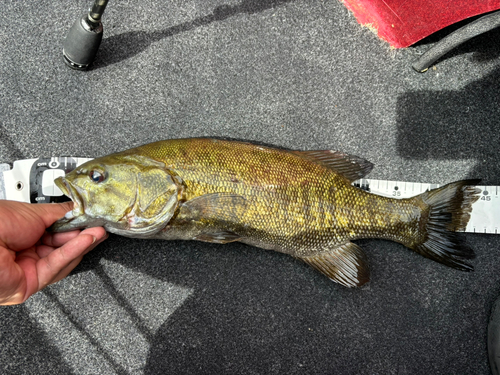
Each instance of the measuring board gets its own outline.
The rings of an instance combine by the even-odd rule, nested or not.
[[[28,159],[15,161],[11,170],[10,164],[0,164],[0,199],[12,200],[33,203],[42,203],[59,202],[68,200],[54,183],[54,179],[64,175],[83,163],[93,159],[77,157],[53,157],[49,158]],[[481,190],[480,199],[473,204],[471,216],[465,232],[499,234],[500,220],[500,186],[475,186]],[[398,181],[367,179],[361,179],[353,182],[353,185],[371,193],[392,198],[407,198],[415,196],[429,190],[443,186],[438,184],[418,183]]]
[[[42,158],[19,160],[14,162],[11,170],[9,164],[0,164],[0,199],[4,199],[32,203],[49,203],[67,201],[70,200],[63,195],[62,191],[54,184],[54,180],[58,177],[64,176],[78,166],[92,158],[62,157],[52,157],[50,158]]]
[[[480,197],[472,206],[471,217],[465,231],[471,233],[479,233],[500,234],[500,186],[486,186],[476,185],[477,188],[481,190]],[[440,187],[442,184],[434,184],[384,180],[366,179],[361,179],[353,182],[353,185],[374,194],[394,198],[409,198],[430,190]]]

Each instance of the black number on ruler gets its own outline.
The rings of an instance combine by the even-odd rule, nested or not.
[[[488,191],[484,190],[486,191],[483,191],[483,197],[482,195],[481,200],[486,201],[491,201],[491,196],[487,195],[489,194]]]

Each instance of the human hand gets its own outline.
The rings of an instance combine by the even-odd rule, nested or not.
[[[0,200],[0,305],[10,305],[23,303],[32,295],[45,287],[62,279],[70,273],[82,259],[84,255],[94,248],[108,237],[106,231],[101,227],[89,228],[82,231],[78,230],[64,233],[48,233],[45,229],[72,209],[73,203],[69,202],[58,204],[31,204],[4,200]]]

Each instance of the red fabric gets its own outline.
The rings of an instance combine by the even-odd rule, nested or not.
[[[379,37],[397,48],[406,47],[443,28],[464,19],[477,15],[500,9],[500,0],[343,0],[346,7],[352,11],[360,24],[375,29]]]

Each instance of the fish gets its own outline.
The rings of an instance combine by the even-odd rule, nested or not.
[[[294,151],[242,141],[207,138],[186,138],[160,141],[90,160],[54,182],[60,190],[74,202],[73,209],[51,226],[53,233],[102,225],[109,232],[132,238],[205,241],[210,243],[225,244],[237,241],[261,248],[288,254],[305,262],[334,281],[348,287],[358,287],[368,283],[370,276],[368,260],[362,249],[353,240],[375,238],[395,241],[430,259],[462,271],[474,270],[468,262],[475,254],[462,235],[469,220],[473,203],[479,198],[478,179],[457,181],[408,199],[398,199],[379,196],[353,186],[352,182],[365,176],[372,170],[373,164],[357,156],[330,150]]]

